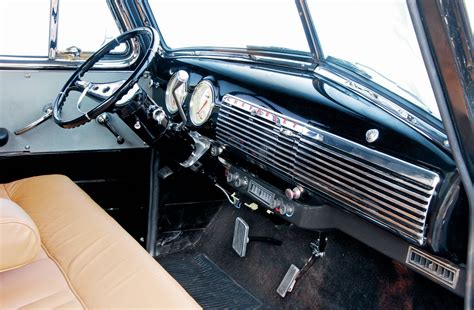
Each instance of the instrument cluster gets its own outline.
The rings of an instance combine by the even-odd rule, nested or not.
[[[204,125],[209,119],[215,106],[216,96],[215,86],[213,84],[210,80],[202,79],[195,87],[191,95],[187,109],[188,117],[192,125],[198,127]],[[183,109],[189,94],[188,91],[189,88],[188,81],[180,81],[178,71],[172,75],[172,76],[168,83],[165,95],[165,105],[167,112],[171,115],[175,115],[179,110],[181,105]]]

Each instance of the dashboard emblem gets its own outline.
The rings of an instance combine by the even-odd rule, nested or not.
[[[372,143],[376,141],[379,137],[379,131],[376,129],[371,129],[366,132],[366,140],[368,143]]]

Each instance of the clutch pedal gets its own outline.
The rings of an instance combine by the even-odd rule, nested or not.
[[[268,237],[249,236],[249,226],[241,217],[237,217],[235,221],[234,232],[232,246],[236,253],[241,257],[246,257],[246,251],[248,243],[252,241],[257,241],[264,242],[276,245],[281,245],[283,241]]]
[[[235,221],[234,231],[233,238],[232,246],[236,253],[241,257],[245,257],[246,253],[247,243],[248,245],[249,239],[248,235],[249,233],[249,227],[247,223],[241,218],[237,217]]]

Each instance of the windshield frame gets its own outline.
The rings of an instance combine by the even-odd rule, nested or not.
[[[298,10],[303,29],[305,33],[306,40],[309,48],[309,52],[295,50],[282,48],[275,48],[259,46],[249,46],[245,48],[231,47],[203,46],[198,46],[179,48],[172,48],[168,45],[162,33],[159,29],[159,26],[148,0],[135,0],[137,6],[142,11],[140,15],[146,25],[150,25],[157,29],[160,36],[160,41],[165,55],[170,58],[179,57],[190,57],[197,56],[211,58],[217,57],[222,58],[237,58],[243,60],[258,62],[269,63],[277,65],[300,68],[305,70],[312,71],[319,63],[321,52],[313,24],[307,8],[305,0],[295,0],[295,4]]]

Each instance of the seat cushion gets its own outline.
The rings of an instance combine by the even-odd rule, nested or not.
[[[31,217],[38,227],[44,252],[57,266],[74,295],[83,307],[94,308],[199,308],[199,306],[187,293],[128,233],[67,177],[58,175],[51,175],[25,179],[0,186],[0,198],[10,199],[19,205]],[[0,288],[8,286],[8,273],[17,271],[28,266],[0,273]],[[5,296],[0,296],[0,309],[3,305]],[[47,285],[48,280],[37,283],[38,286]]]
[[[11,200],[0,198],[0,272],[20,267],[32,261],[37,257],[41,244],[38,230],[32,219],[28,216],[24,210]]]

